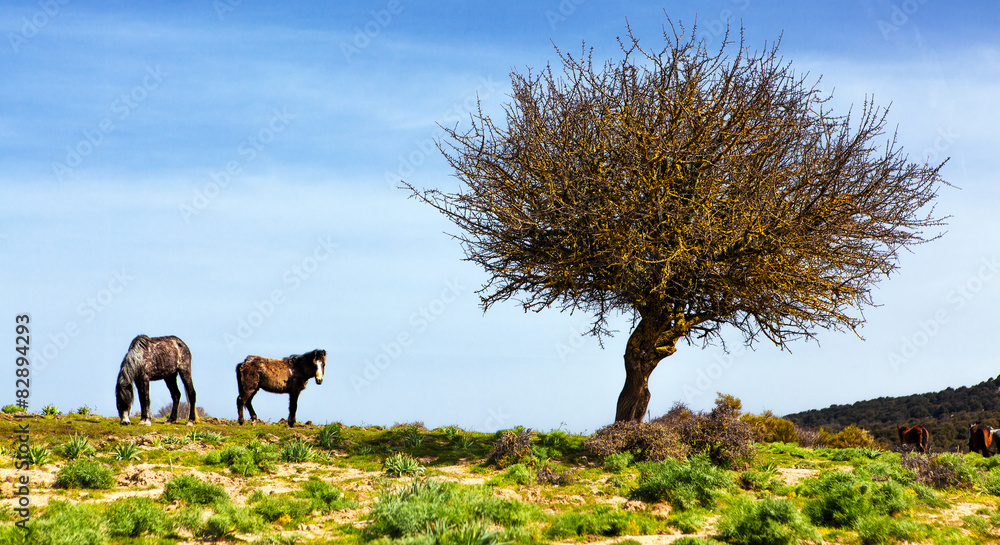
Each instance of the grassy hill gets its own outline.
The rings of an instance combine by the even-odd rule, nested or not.
[[[885,397],[858,402],[848,405],[834,405],[824,409],[806,411],[784,416],[798,426],[815,429],[826,428],[835,431],[852,424],[870,431],[875,438],[887,446],[898,442],[897,425],[922,425],[929,430],[932,448],[937,451],[954,451],[965,449],[969,426],[978,420],[993,426],[1000,426],[1000,376],[970,387],[950,388],[941,391],[898,397]]]
[[[157,419],[153,426],[119,427],[115,418],[75,415],[0,415],[0,543],[93,544],[166,544],[210,541],[270,545],[337,543],[392,545],[480,545],[549,543],[672,544],[686,545],[819,542],[852,544],[916,542],[961,545],[1000,540],[1000,457],[985,459],[977,454],[914,456],[868,448],[803,448],[791,443],[756,443],[737,467],[714,466],[709,457],[731,440],[735,421],[707,420],[708,443],[684,445],[681,432],[650,423],[625,429],[596,450],[586,437],[555,431],[541,433],[518,429],[492,435],[450,427],[428,430],[416,422],[390,428],[304,425],[295,429],[268,423],[244,426],[211,417],[194,426],[168,425]],[[20,478],[30,482],[30,536],[17,529]],[[31,469],[15,468],[22,426],[30,429]],[[640,461],[656,442],[671,445],[663,462]]]

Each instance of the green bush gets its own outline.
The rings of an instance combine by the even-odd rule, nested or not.
[[[799,440],[794,423],[784,418],[777,417],[770,411],[766,411],[760,415],[744,414],[740,417],[740,420],[747,423],[750,427],[754,435],[754,440],[759,443],[772,443],[776,442],[785,443],[798,443]]]
[[[951,488],[970,489],[981,480],[981,471],[960,454],[953,453],[931,454],[927,455],[907,453],[901,456],[901,464],[913,472],[917,481],[923,484],[936,488]]]
[[[803,484],[807,495],[812,497],[803,508],[803,512],[810,517],[815,524],[823,524],[836,527],[852,527],[864,517],[875,515],[891,515],[901,513],[911,508],[914,500],[899,483],[891,482],[875,482],[844,471],[833,470],[812,479],[807,479]]]
[[[633,463],[634,455],[630,452],[621,452],[608,455],[604,460],[603,464],[603,468],[608,471],[614,473],[622,473]]]
[[[149,498],[141,497],[131,497],[117,500],[109,505],[105,513],[105,523],[108,533],[112,537],[125,537],[136,538],[145,534],[157,537],[163,536],[171,531],[173,526],[167,514]]]
[[[707,515],[699,510],[689,510],[685,511],[676,511],[670,514],[667,520],[667,524],[672,527],[676,528],[685,534],[692,534],[700,532],[704,526],[707,520]]]
[[[232,473],[247,477],[255,476],[265,472],[271,472],[274,468],[273,463],[278,457],[273,446],[256,440],[251,440],[244,446],[231,445],[219,452],[219,461],[227,466]]]
[[[488,487],[464,487],[456,484],[430,480],[414,480],[409,487],[382,492],[370,512],[368,525],[362,532],[364,539],[371,540],[386,537],[394,539],[404,538],[411,539],[429,536],[430,528],[436,524],[441,528],[454,529],[464,525],[481,524],[505,528],[502,534],[507,534],[541,518],[540,509],[536,506],[516,501],[497,498]]]
[[[683,459],[688,452],[688,448],[682,444],[676,431],[669,427],[655,423],[621,421],[599,429],[584,443],[583,448],[595,455],[606,459],[615,454],[631,453],[637,461],[659,462],[670,459]]]
[[[195,505],[187,506],[177,510],[171,517],[171,521],[176,527],[185,529],[195,536],[202,534],[204,528],[205,522],[203,515],[203,509]]]
[[[97,508],[92,505],[82,503],[78,504],[72,504],[59,501],[52,501],[44,510],[41,515],[29,523],[25,542],[35,545],[101,545],[107,541],[101,530],[101,517]]]
[[[219,506],[228,503],[230,498],[223,488],[219,485],[202,481],[191,475],[180,475],[171,479],[165,484],[161,499],[166,502],[183,501],[189,505],[212,505]]]
[[[877,449],[878,446],[871,434],[867,431],[852,424],[842,429],[836,433],[832,433],[822,428],[819,433],[821,442],[829,448],[860,448]]]
[[[282,462],[289,463],[296,463],[309,461],[315,457],[315,453],[304,441],[296,440],[286,444],[282,449],[279,456]]]
[[[256,514],[245,508],[227,505],[208,518],[201,529],[199,537],[215,540],[226,538],[237,532],[242,533],[254,533],[262,531],[268,527],[267,523]]]
[[[69,460],[74,460],[80,457],[93,455],[96,451],[87,438],[78,434],[74,434],[67,443],[63,445],[62,450],[64,456]]]
[[[52,405],[46,405],[42,410],[42,415],[52,417],[57,416],[62,414],[60,410],[56,406]]]
[[[560,540],[578,536],[600,536],[611,537],[623,535],[643,535],[653,533],[656,529],[657,523],[647,515],[622,510],[608,506],[599,506],[588,512],[581,512],[573,511],[558,515],[545,533],[546,537],[555,540]]]
[[[487,484],[496,485],[504,484],[525,485],[532,484],[532,473],[526,465],[522,464],[515,464],[508,467],[495,477],[489,480]]]
[[[126,462],[140,459],[139,451],[134,442],[128,442],[122,444],[116,445],[112,450],[113,457],[117,460]]]
[[[56,487],[69,488],[109,489],[114,485],[114,479],[110,469],[97,461],[89,459],[85,460],[75,460],[68,463],[59,471],[55,484]]]
[[[27,408],[23,407],[12,404],[5,406],[1,409],[3,413],[9,414],[22,413],[27,413]]]
[[[699,506],[713,509],[721,493],[734,485],[730,473],[713,465],[706,454],[699,454],[683,462],[672,460],[655,464],[643,464],[640,468],[640,474],[637,488],[632,492],[633,497],[650,503],[662,501],[668,502],[676,509],[686,510]]]
[[[393,477],[416,476],[423,475],[426,469],[415,459],[409,455],[404,453],[398,453],[393,456],[388,458],[383,461],[383,470],[387,476]]]
[[[49,450],[41,446],[30,446],[28,454],[29,463],[34,466],[43,466],[48,463],[51,457]]]
[[[314,441],[317,446],[328,450],[340,447],[343,441],[343,427],[341,423],[331,423],[323,426],[317,434]]]
[[[320,511],[325,514],[334,511],[357,507],[357,503],[353,501],[346,499],[342,490],[334,487],[328,483],[312,477],[302,485],[302,491],[301,496],[306,498],[312,501],[313,508]]]
[[[806,520],[791,501],[784,499],[766,499],[759,501],[741,499],[731,504],[724,512],[718,523],[717,530],[722,538],[728,543],[739,545],[782,545],[799,543],[803,540],[820,541],[820,536],[816,529]]]
[[[523,428],[519,428],[512,430],[498,431],[491,450],[487,455],[487,462],[501,468],[519,463],[533,455],[531,431]]]
[[[866,516],[857,522],[856,527],[862,545],[878,545],[890,543],[921,541],[929,536],[931,528],[907,518],[897,518],[882,515]]]
[[[286,496],[269,496],[253,506],[252,511],[266,521],[271,522],[277,521],[283,517],[287,517],[287,521],[296,523],[301,522],[313,512],[313,502],[304,499],[300,500],[293,499]]]

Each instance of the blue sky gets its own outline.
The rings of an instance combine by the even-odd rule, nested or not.
[[[590,432],[611,421],[624,376],[621,360],[629,322],[601,348],[594,338],[580,336],[590,317],[549,311],[526,315],[512,302],[482,314],[476,293],[485,275],[467,262],[440,215],[396,187],[400,178],[419,187],[458,187],[433,143],[444,126],[467,120],[478,99],[487,114],[501,113],[512,72],[558,62],[552,44],[572,52],[585,40],[599,58],[614,58],[627,21],[644,45],[659,45],[665,10],[675,22],[698,22],[701,35],[716,44],[726,23],[744,27],[747,43],[759,48],[781,36],[781,52],[796,70],[819,77],[840,112],[868,97],[890,108],[889,125],[914,160],[951,158],[942,175],[958,188],[943,188],[937,212],[952,216],[943,238],[903,254],[899,272],[876,288],[862,336],[829,330],[785,353],[761,344],[750,352],[731,342],[728,355],[719,347],[682,346],[652,374],[650,412],[656,417],[679,400],[698,410],[710,407],[717,391],[740,397],[746,410],[781,414],[886,395],[902,395],[977,383],[1000,373],[993,332],[1000,291],[996,171],[1000,85],[1000,3],[947,3],[931,0],[806,3],[745,0],[655,3],[587,0],[488,3],[386,1],[282,4],[228,0],[137,5],[44,0],[0,3],[0,232],[0,316],[8,320],[8,352],[13,353],[14,316],[31,314],[33,364],[31,410],[53,403],[65,412],[86,404],[105,416],[114,414],[113,382],[129,342],[136,334],[179,335],[191,347],[199,404],[215,416],[235,418],[235,364],[252,354],[277,358],[322,347],[328,351],[327,380],[309,386],[300,399],[299,421],[378,425],[415,421],[483,430],[520,426]],[[260,394],[256,404],[261,417],[274,421],[286,416],[287,396]],[[13,355],[0,368],[8,378],[0,399],[14,400]],[[166,386],[153,383],[153,409],[169,402]]]

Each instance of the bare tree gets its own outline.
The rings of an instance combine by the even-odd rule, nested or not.
[[[782,348],[795,339],[813,338],[819,328],[856,331],[871,300],[871,286],[897,269],[899,251],[937,237],[923,230],[943,224],[931,206],[943,181],[939,165],[911,163],[893,136],[885,136],[887,110],[867,99],[858,111],[834,116],[828,105],[830,99],[779,56],[777,42],[758,52],[726,38],[716,52],[674,23],[664,29],[665,48],[657,52],[641,47],[631,31],[620,41],[623,60],[596,65],[585,47],[578,58],[556,49],[563,66],[559,76],[549,67],[539,73],[512,73],[512,102],[505,106],[505,126],[477,111],[468,130],[448,129],[440,147],[464,188],[456,193],[409,188],[415,197],[433,206],[458,226],[467,259],[482,266],[492,276],[479,292],[484,310],[499,302],[516,299],[527,312],[553,307],[593,313],[592,335],[609,335],[608,318],[620,313],[632,318],[633,327],[623,356],[627,378],[617,403],[616,421],[642,421],[649,400],[648,377],[660,361],[674,353],[678,342],[721,342],[720,331],[727,324],[740,331],[749,346],[762,337]]]

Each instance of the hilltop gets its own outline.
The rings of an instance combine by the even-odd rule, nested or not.
[[[891,445],[898,441],[896,426],[920,424],[928,429],[931,437],[931,446],[934,451],[953,451],[966,448],[965,443],[970,425],[978,420],[994,426],[1000,426],[1000,375],[970,387],[948,388],[940,391],[897,397],[882,397],[846,405],[833,405],[827,408],[790,414],[783,417],[802,427],[815,429],[826,428],[834,432],[852,424],[868,430],[883,444]]]

